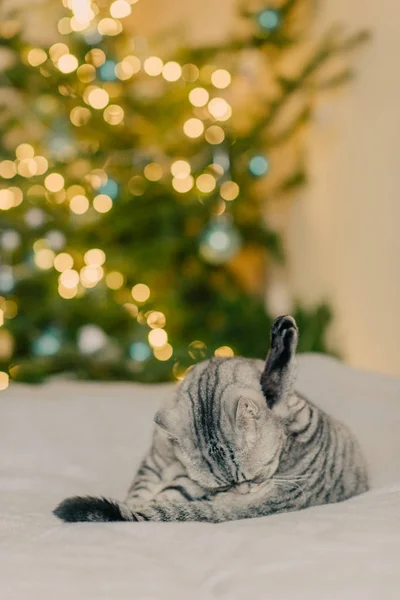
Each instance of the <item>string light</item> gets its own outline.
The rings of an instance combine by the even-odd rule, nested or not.
[[[109,95],[105,89],[101,88],[94,87],[88,95],[88,102],[93,108],[97,109],[101,109],[105,108],[109,101]]]
[[[211,81],[212,83],[216,88],[223,89],[229,86],[231,82],[231,76],[229,72],[227,70],[223,69],[217,69],[211,76]]]
[[[125,0],[116,0],[111,4],[110,9],[110,13],[112,17],[117,18],[124,18],[130,15],[131,13],[131,7],[129,3]]]
[[[152,162],[148,164],[147,164],[144,169],[144,174],[146,178],[150,181],[159,181],[161,178],[163,174],[163,170],[161,166],[157,163]]]
[[[173,352],[173,348],[170,343],[166,343],[166,344],[159,348],[153,348],[153,351],[155,358],[161,361],[165,361],[169,360],[172,356]]]
[[[30,158],[23,158],[19,163],[17,167],[17,170],[19,174],[23,177],[28,178],[33,176],[36,175],[38,168],[36,163],[34,159]]]
[[[63,271],[59,277],[59,282],[64,288],[71,289],[75,288],[78,284],[79,282],[79,275],[77,271],[72,269],[68,269]]]
[[[187,161],[181,160],[180,160],[173,162],[170,169],[173,176],[178,179],[184,179],[186,178],[190,175],[191,171],[191,167],[190,165]]]
[[[64,179],[61,174],[55,173],[51,173],[45,178],[44,183],[45,186],[48,191],[53,192],[57,192],[61,190],[63,188],[64,184]]]
[[[189,175],[188,177],[182,178],[178,178],[174,177],[172,181],[172,185],[175,190],[180,193],[185,193],[189,191],[193,188],[194,182],[193,176]]]
[[[201,107],[206,105],[209,100],[209,94],[208,92],[205,88],[197,87],[190,91],[189,96],[189,100],[192,105],[196,107]]]
[[[196,118],[190,118],[184,123],[183,128],[184,132],[187,137],[194,138],[199,137],[203,133],[204,129],[204,124],[200,119]]]
[[[73,125],[80,127],[86,125],[91,117],[91,112],[89,108],[77,106],[72,109],[70,115],[70,119]]]
[[[233,349],[228,346],[221,346],[215,350],[214,355],[220,357],[233,357],[234,355]]]
[[[124,282],[124,277],[121,273],[116,271],[111,271],[113,272],[108,273],[106,277],[106,284],[109,288],[113,290],[117,290],[121,288],[123,286]]]
[[[226,100],[222,98],[216,97],[211,100],[208,104],[208,109],[211,115],[217,120],[224,121],[230,118],[232,114],[232,110],[230,106]]]
[[[156,311],[150,311],[146,316],[149,327],[153,329],[157,328],[161,328],[165,326],[166,322],[166,320],[165,316],[162,312]]]
[[[114,105],[110,105],[104,110],[103,117],[106,122],[111,125],[118,125],[123,121],[124,117],[124,111],[121,106],[113,104]]]
[[[3,391],[7,389],[9,385],[9,376],[6,372],[2,371],[0,371],[0,391]]]
[[[5,160],[0,162],[0,177],[2,177],[6,179],[10,179],[12,178],[16,175],[17,171],[16,166],[14,162],[10,160]]]
[[[152,56],[147,58],[144,62],[143,67],[146,73],[150,76],[155,76],[160,75],[163,69],[163,62],[160,57],[155,56]]]
[[[85,64],[80,66],[79,66],[77,70],[77,75],[79,80],[84,83],[89,83],[89,82],[94,80],[96,76],[96,72],[95,67],[91,64]]]
[[[93,202],[93,206],[97,212],[101,213],[105,213],[112,209],[112,204],[113,206],[112,200],[108,195],[104,194],[99,194],[94,198]]]
[[[134,300],[138,302],[144,302],[148,300],[150,296],[150,291],[149,287],[145,284],[141,283],[139,283],[132,287],[131,294]]]
[[[55,269],[61,273],[67,270],[71,270],[73,266],[74,262],[72,256],[67,253],[63,252],[64,253],[60,253],[54,258],[54,262],[53,265]]]
[[[231,201],[235,199],[239,194],[239,188],[238,184],[232,181],[225,181],[221,186],[220,190],[220,194],[223,199],[229,201]]]
[[[167,342],[168,341],[168,337],[167,332],[163,329],[159,328],[155,328],[150,331],[148,335],[148,340],[150,345],[155,348],[160,348],[164,346]]]
[[[70,201],[69,207],[72,212],[78,215],[84,214],[89,208],[89,201],[87,197],[83,195],[75,195]]]
[[[106,259],[106,256],[103,250],[95,248],[96,249],[91,249],[86,252],[84,256],[84,260],[87,266],[88,265],[95,266],[99,266],[103,265]]]
[[[36,265],[41,269],[45,270],[50,269],[53,265],[55,254],[52,250],[47,248],[43,248],[36,253],[34,259]]]
[[[103,35],[115,36],[122,32],[123,27],[120,21],[115,20],[111,18],[103,18],[98,24],[97,28],[99,33]]]
[[[180,78],[182,74],[182,69],[178,62],[173,61],[169,61],[163,66],[162,73],[163,78],[167,81],[172,82],[176,81]]]
[[[203,174],[196,178],[196,186],[198,190],[204,193],[208,193],[212,192],[215,188],[216,186],[216,182],[215,177],[214,177],[210,174]]]
[[[71,54],[63,54],[57,62],[57,67],[61,72],[66,74],[71,73],[77,69],[79,65],[77,58]]]
[[[52,61],[55,63],[60,59],[62,55],[67,54],[69,54],[69,49],[67,45],[63,43],[56,43],[51,46],[49,50],[49,54]]]

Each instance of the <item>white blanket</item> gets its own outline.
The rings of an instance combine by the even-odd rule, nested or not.
[[[51,514],[53,507],[66,496],[85,493],[123,497],[141,457],[149,443],[152,417],[161,398],[174,392],[171,385],[98,384],[55,381],[39,387],[14,385],[0,395],[0,600],[106,600],[225,599],[230,600],[287,599],[328,600],[333,599],[398,600],[400,593],[400,380],[351,369],[332,359],[316,355],[305,355],[300,358],[298,389],[322,407],[349,424],[360,439],[370,465],[372,489],[366,494],[341,504],[318,507],[295,513],[216,525],[195,523],[167,524],[150,523],[80,524],[63,524]]]

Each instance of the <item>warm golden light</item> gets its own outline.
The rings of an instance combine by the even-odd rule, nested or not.
[[[32,48],[28,53],[28,54],[27,58],[30,65],[35,67],[40,65],[44,63],[47,59],[47,55],[45,51],[43,49],[39,48]]]
[[[10,179],[12,178],[16,175],[17,171],[16,166],[14,162],[10,160],[5,160],[0,162],[0,177],[2,177],[6,179]]]
[[[59,254],[54,258],[54,261],[53,265],[55,269],[61,273],[67,270],[71,270],[73,266],[74,262],[72,256],[67,253],[64,252]]]
[[[21,204],[23,200],[23,194],[21,189],[17,187],[10,187],[8,192],[11,192],[13,196],[13,207],[15,207]]]
[[[123,121],[124,117],[124,111],[121,106],[113,104],[114,105],[110,105],[104,110],[103,117],[106,122],[111,125],[118,125]]]
[[[207,90],[203,88],[199,87],[192,89],[189,95],[189,100],[193,106],[200,107],[205,106],[207,103],[209,99],[209,94]]]
[[[102,65],[106,60],[106,56],[103,50],[102,50],[98,48],[94,48],[88,52],[85,56],[86,63],[90,63],[90,66],[95,65],[93,66],[98,67]]]
[[[175,190],[180,193],[185,193],[189,191],[193,188],[194,182],[194,178],[190,175],[182,179],[174,177],[172,181],[172,185]]]
[[[175,178],[180,179],[184,179],[188,177],[190,175],[191,171],[191,167],[189,163],[187,161],[183,160],[178,160],[171,164],[171,173]]]
[[[79,66],[77,70],[77,75],[80,81],[84,83],[87,83],[94,80],[96,76],[96,72],[95,67],[91,64],[86,64]]]
[[[19,160],[22,160],[28,158],[33,158],[34,156],[34,149],[30,144],[26,143],[21,143],[23,144],[18,145],[15,152],[16,156]]]
[[[211,81],[214,86],[220,89],[223,89],[229,86],[231,82],[231,77],[230,73],[226,70],[222,69],[217,69],[211,76]]]
[[[64,179],[62,175],[57,173],[51,173],[45,178],[44,183],[45,186],[48,191],[53,192],[57,192],[61,190],[63,188],[64,184]]]
[[[144,169],[144,174],[146,178],[150,181],[156,181],[160,180],[163,174],[163,170],[161,166],[157,163],[152,162],[152,163],[147,164]]]
[[[196,118],[190,118],[184,123],[183,128],[184,132],[188,137],[193,138],[197,138],[203,133],[204,129],[204,124],[200,119]]]
[[[128,182],[128,188],[130,192],[134,195],[139,196],[143,194],[146,188],[146,184],[145,180],[142,176],[136,175],[131,178]]]
[[[160,328],[156,328],[151,330],[148,335],[148,340],[150,345],[155,348],[159,348],[163,346],[167,343],[168,339],[168,336],[165,330]]]
[[[124,58],[121,62],[116,65],[114,70],[117,77],[121,80],[125,80],[129,79],[133,75],[139,72],[141,68],[141,63],[138,57],[131,55]]]
[[[51,249],[43,248],[36,253],[34,259],[36,265],[41,269],[45,270],[50,269],[53,265],[55,254]]]
[[[46,158],[40,155],[33,158],[36,164],[37,168],[36,174],[39,175],[43,175],[48,169],[48,162]]]
[[[102,35],[116,36],[121,32],[123,28],[121,22],[117,21],[112,18],[103,18],[98,24],[97,28],[99,33]]]
[[[129,3],[125,0],[116,0],[111,4],[110,9],[110,13],[112,17],[117,18],[124,18],[130,15],[131,13],[131,7]]]
[[[144,302],[148,300],[150,296],[150,290],[148,286],[142,283],[138,283],[132,288],[131,292],[133,299],[137,301],[138,302]]]
[[[51,60],[55,63],[65,54],[69,54],[69,49],[67,45],[63,43],[56,43],[50,47],[49,52]]]
[[[72,30],[70,23],[70,18],[66,17],[63,17],[58,21],[57,28],[59,32],[63,35],[68,35]]]
[[[153,351],[154,355],[157,359],[161,361],[165,361],[169,360],[172,356],[173,352],[173,348],[168,342],[161,347],[159,349],[158,347],[154,347]]]
[[[70,299],[74,298],[77,294],[78,291],[77,286],[70,287],[66,287],[60,283],[58,287],[58,292],[61,297],[65,299]]]
[[[79,282],[79,275],[77,271],[72,269],[68,269],[64,271],[63,271],[59,277],[59,283],[64,287],[68,289],[71,289],[77,286]]]
[[[80,127],[86,125],[89,120],[91,116],[91,110],[85,107],[77,106],[72,109],[70,115],[70,119],[73,125]]]
[[[166,319],[164,314],[162,312],[156,311],[152,311],[149,313],[147,313],[147,323],[152,329],[164,327],[166,323]]]
[[[220,194],[223,199],[229,201],[231,201],[235,199],[239,194],[239,188],[238,184],[232,181],[225,181],[221,186],[220,190]]]
[[[99,266],[103,265],[106,259],[106,256],[103,250],[95,248],[96,249],[91,249],[86,252],[84,256],[84,260],[87,265],[95,266]]]
[[[197,66],[189,63],[182,66],[182,76],[183,80],[187,82],[191,82],[191,83],[197,80],[199,76],[199,70]]]
[[[113,205],[112,200],[108,195],[104,194],[99,194],[94,198],[93,202],[93,206],[97,212],[102,213],[107,213],[110,209],[111,211],[112,205]]]
[[[70,201],[69,207],[72,212],[78,215],[84,214],[89,208],[89,201],[87,197],[83,195],[75,195]]]
[[[8,189],[4,189],[0,190],[0,210],[8,210],[14,206],[14,196],[12,192]]]
[[[144,65],[143,66],[146,73],[151,76],[156,76],[161,74],[163,67],[163,62],[159,57],[155,56],[151,56],[144,61]]]
[[[123,306],[129,313],[133,318],[137,316],[139,311],[137,306],[135,304],[127,302],[128,303],[124,303]]]
[[[109,95],[106,90],[100,88],[92,89],[88,95],[88,102],[93,108],[98,109],[103,109],[108,104],[109,100]]]
[[[106,277],[106,284],[109,288],[113,290],[117,290],[121,288],[123,286],[124,282],[124,277],[121,273],[116,271],[111,271],[113,272],[108,273]]]
[[[77,185],[76,184],[67,188],[66,193],[67,197],[70,199],[77,195],[85,195],[85,190],[83,186]]]
[[[98,265],[89,265],[91,266],[86,266],[81,269],[80,274],[80,280],[83,286],[87,288],[91,288],[95,286],[102,278],[104,274],[103,268]]]
[[[57,67],[61,72],[66,74],[71,73],[77,69],[79,64],[77,59],[74,55],[70,54],[64,54],[58,59],[57,63]]]
[[[211,115],[217,120],[224,121],[230,118],[232,114],[232,110],[230,106],[226,100],[222,98],[216,97],[211,100],[208,104],[208,109]]]
[[[0,311],[0,327],[4,325],[4,312],[1,308]]]
[[[233,349],[227,346],[221,346],[215,350],[214,355],[220,357],[233,357],[234,355]]]
[[[196,178],[196,186],[198,190],[204,193],[208,193],[212,192],[215,188],[216,186],[216,182],[215,177],[210,174],[203,174]]]
[[[0,371],[0,391],[3,391],[7,389],[9,385],[9,376],[6,372],[2,371]]]
[[[32,158],[23,158],[19,163],[17,167],[17,170],[20,175],[27,178],[31,177],[37,174],[38,167],[34,159]]]
[[[182,69],[178,62],[172,61],[168,61],[164,66],[162,70],[162,75],[164,79],[170,82],[172,82],[176,81],[180,78],[182,73]]]

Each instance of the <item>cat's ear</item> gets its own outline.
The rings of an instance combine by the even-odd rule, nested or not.
[[[154,422],[158,429],[168,436],[172,438],[171,427],[171,419],[170,417],[171,409],[160,409],[156,414],[154,418]]]
[[[260,408],[256,401],[250,398],[243,396],[242,395],[239,399],[236,412],[236,418],[237,422],[250,420],[257,419],[260,415]]]

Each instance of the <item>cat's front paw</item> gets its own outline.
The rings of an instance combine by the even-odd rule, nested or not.
[[[291,316],[280,316],[275,319],[271,329],[271,351],[276,359],[280,359],[283,363],[289,361],[293,354],[295,353],[298,341],[298,328],[295,319]]]

